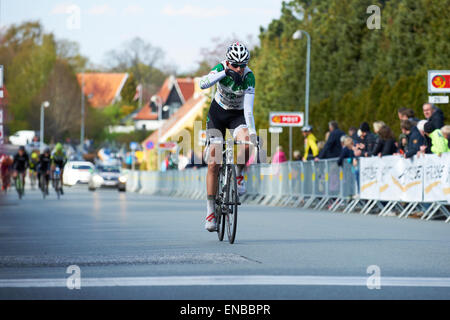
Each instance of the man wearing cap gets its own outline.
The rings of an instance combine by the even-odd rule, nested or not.
[[[312,127],[308,125],[303,127],[302,131],[303,131],[305,151],[304,155],[302,160],[304,161],[311,160],[318,156],[319,152],[319,150],[316,142],[317,140],[313,133],[312,132]]]

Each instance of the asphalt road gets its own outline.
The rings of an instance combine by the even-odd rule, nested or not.
[[[215,233],[211,234],[203,229],[205,202],[143,195],[132,193],[121,194],[114,190],[101,190],[91,194],[85,187],[66,188],[66,194],[59,202],[53,194],[44,201],[38,191],[28,191],[20,202],[14,192],[0,198],[0,299],[450,299],[450,225],[443,222],[311,211],[307,210],[243,205],[240,209],[236,244],[219,242]],[[81,271],[80,289],[69,290],[67,267],[77,265]]]

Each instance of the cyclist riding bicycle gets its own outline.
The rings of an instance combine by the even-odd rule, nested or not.
[[[37,167],[39,160],[39,154],[37,150],[33,150],[31,154],[31,158],[29,164],[29,169],[30,179],[33,179],[33,176],[36,177],[37,171]]]
[[[208,145],[210,145],[212,139],[218,139],[223,141],[227,128],[231,131],[234,139],[238,141],[250,141],[256,145],[257,139],[253,115],[253,107],[255,92],[255,77],[252,71],[247,65],[250,59],[250,52],[243,44],[236,42],[229,46],[226,55],[226,59],[214,67],[209,74],[203,77],[200,82],[201,89],[206,89],[212,87],[217,83],[217,91],[211,104],[207,118],[207,135]],[[217,181],[220,165],[214,161],[208,161],[207,184],[207,212],[205,225],[205,229],[211,232],[216,231],[216,224],[214,208],[217,186]],[[242,160],[242,152],[244,152],[245,162],[237,164],[237,171],[238,192],[240,196],[245,193],[245,187],[243,175],[245,164],[249,158],[249,146],[247,143],[237,158]],[[215,148],[210,147],[207,155],[209,159],[215,159]]]
[[[48,185],[50,177],[51,161],[51,156],[50,149],[46,148],[43,153],[39,156],[38,171],[38,176],[39,188],[43,188],[42,184],[41,183],[41,176],[44,175],[45,179],[47,194],[48,196]]]
[[[10,181],[11,169],[13,161],[9,155],[5,154],[4,154],[0,156],[0,167],[2,186],[2,191],[6,191],[10,185]]]
[[[53,173],[55,171],[56,167],[60,168],[60,176],[61,184],[60,188],[61,194],[64,194],[63,189],[63,177],[64,167],[67,162],[67,158],[65,152],[61,143],[57,143],[51,156],[52,164],[51,168]]]
[[[22,179],[22,185],[23,191],[25,188],[25,177],[26,171],[29,165],[29,157],[26,151],[24,146],[20,146],[18,151],[15,155],[13,159],[13,179],[16,179],[19,175],[19,179]]]

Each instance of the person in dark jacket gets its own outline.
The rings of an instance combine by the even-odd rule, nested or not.
[[[402,120],[401,123],[401,127],[402,133],[406,134],[408,139],[408,142],[407,151],[404,156],[406,157],[404,158],[410,158],[417,154],[420,150],[421,145],[426,145],[426,143],[425,139],[421,134],[417,128],[417,127],[413,126],[411,122],[408,120]]]
[[[353,140],[352,138],[348,136],[344,136],[343,147],[337,163],[339,165],[337,166],[342,166],[344,161],[344,159],[348,159],[353,160],[354,156],[355,158],[354,149],[354,145]]]
[[[339,129],[337,121],[331,121],[329,124],[330,133],[324,147],[319,154],[320,155],[314,159],[317,161],[320,159],[338,158],[341,153],[342,147],[340,139],[345,133]]]
[[[378,132],[379,137],[371,153],[372,156],[381,156],[392,155],[397,152],[396,141],[393,133],[389,126],[385,125],[380,128]]]
[[[423,111],[425,118],[433,124],[435,130],[436,129],[441,129],[444,125],[444,121],[445,119],[443,111],[434,105],[429,103],[425,103],[423,106]]]
[[[358,147],[362,152],[363,156],[367,157],[368,156],[370,155],[374,147],[376,140],[376,138],[374,134],[370,131],[370,127],[368,123],[367,122],[363,122],[360,126],[361,135]]]

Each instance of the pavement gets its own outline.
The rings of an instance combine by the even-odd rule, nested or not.
[[[37,190],[28,190],[21,201],[14,192],[0,196],[0,299],[238,299],[450,299],[450,225],[439,221],[426,221],[298,209],[243,205],[239,208],[238,229],[235,245],[218,241],[217,234],[204,231],[205,201],[142,195],[134,193],[120,193],[115,190],[88,191],[86,185],[65,189],[65,194],[60,201],[53,192],[45,201]]]

